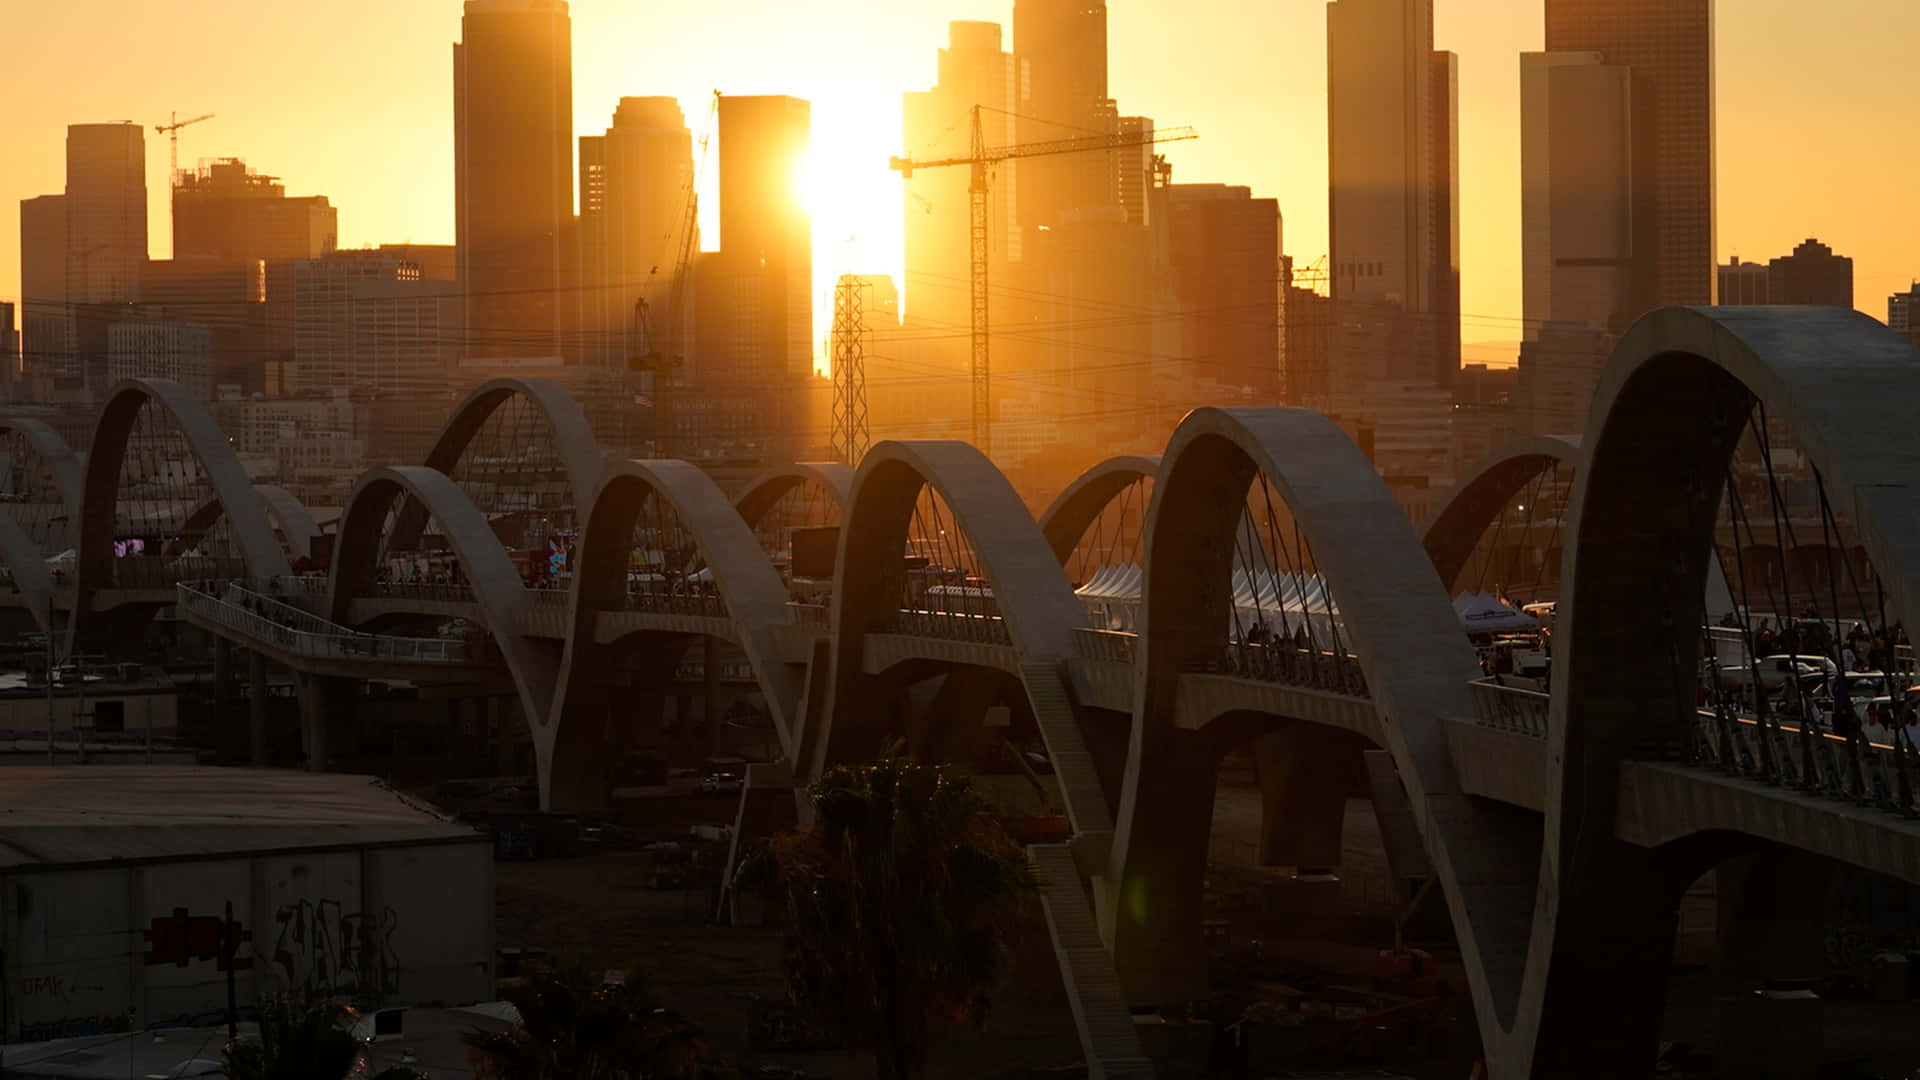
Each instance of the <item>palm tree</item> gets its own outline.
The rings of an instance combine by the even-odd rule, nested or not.
[[[524,984],[504,989],[501,995],[519,1011],[521,1022],[506,1032],[473,1032],[462,1036],[489,1080],[634,1080],[696,1076],[703,1048],[698,1027],[660,1006],[638,971],[610,981],[592,972],[584,961],[576,960],[561,964],[554,972],[534,974]]]
[[[734,886],[760,893],[790,920],[784,962],[790,995],[804,1015],[853,1044],[873,1046],[879,1080],[921,1075],[938,1029],[958,1022],[984,1025],[990,993],[1004,974],[1012,945],[1035,921],[1032,883],[1017,845],[1008,838],[986,800],[965,780],[946,769],[908,760],[897,743],[872,765],[833,767],[811,788],[815,823],[808,829],[776,837],[743,864]]]

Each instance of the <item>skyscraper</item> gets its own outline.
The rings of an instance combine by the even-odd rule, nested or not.
[[[1650,306],[1712,303],[1715,284],[1714,98],[1713,0],[1545,0],[1545,49],[1550,52],[1596,52],[1605,64],[1630,67],[1637,83],[1642,79],[1649,95],[1647,119],[1651,126],[1651,192],[1653,281],[1646,295]]]
[[[903,94],[903,148],[907,156],[920,160],[963,156],[969,152],[971,108],[980,104],[984,138],[989,147],[1014,144],[1014,63],[1002,47],[1002,29],[997,23],[958,21],[949,25],[949,45],[938,53],[938,83],[929,90]],[[919,170],[905,181],[904,226],[906,315],[915,325],[952,331],[966,327],[970,316],[968,285],[969,249],[969,174],[964,167]],[[998,169],[989,191],[989,241],[990,277],[1002,281],[1007,264],[1021,257],[1022,239],[1013,207],[1022,177],[1014,167]],[[953,341],[955,355],[964,350],[964,341]]]
[[[1119,120],[1107,87],[1107,6],[1104,0],[1015,0],[1013,15],[1017,100],[1016,136],[1021,143],[1114,133]],[[1079,153],[1024,160],[1019,163],[1018,215],[1023,229],[1053,228],[1063,213],[1086,207],[1113,205],[1118,199],[1114,156],[1106,153]]]
[[[1895,293],[1888,296],[1887,307],[1888,312],[1887,321],[1889,327],[1905,336],[1920,348],[1920,281],[1915,281],[1907,293]]]
[[[147,208],[144,178],[145,158],[143,128],[131,123],[70,125],[66,142],[67,298],[76,303],[130,302],[136,299],[141,271],[147,258]]]
[[[456,167],[456,227],[466,346],[471,356],[496,358],[561,355],[564,334],[573,329],[579,305],[559,299],[572,282],[573,141],[570,17],[566,0],[466,0],[461,41],[453,45]]]
[[[1377,380],[1415,380],[1445,385],[1458,367],[1457,204],[1454,121],[1456,73],[1452,55],[1433,51],[1432,0],[1336,0],[1328,5],[1329,200],[1332,296],[1337,321],[1356,332],[1335,335],[1335,381],[1357,386]]]
[[[38,400],[50,400],[55,377],[77,370],[73,356],[73,326],[68,301],[66,195],[58,194],[25,199],[20,204],[20,248],[22,303],[20,325],[23,379],[28,383],[24,393]]]
[[[619,367],[645,348],[674,356],[684,351],[677,343],[681,328],[667,325],[674,276],[693,190],[692,140],[677,99],[666,97],[623,97],[604,135],[580,137],[581,307],[586,356],[604,366]],[[649,341],[640,340],[635,314],[636,300],[647,300]]]
[[[1249,188],[1215,184],[1173,184],[1164,188],[1174,297],[1181,323],[1181,368],[1175,389],[1194,395],[1178,403],[1186,408],[1227,402],[1269,405],[1279,402],[1283,388],[1280,367],[1281,286],[1280,281],[1281,219],[1276,199],[1252,197]]]
[[[813,369],[811,222],[800,188],[802,162],[810,141],[810,102],[786,96],[725,96],[719,102],[720,250],[699,260],[695,276],[695,353],[679,381],[698,387],[712,425],[685,411],[675,422],[695,450],[791,460],[815,441],[805,400]]]
[[[1652,219],[1644,204],[1651,193],[1647,84],[1624,65],[1606,63],[1598,52],[1528,53],[1521,55],[1523,272],[1523,300],[1527,340],[1534,340],[1548,323],[1575,324],[1617,336],[1649,306],[1648,295],[1654,277]]]

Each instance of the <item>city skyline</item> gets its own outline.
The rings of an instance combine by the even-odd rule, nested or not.
[[[335,39],[332,49],[285,50],[293,24],[271,11],[254,20],[151,18],[141,11],[108,21],[91,2],[22,14],[19,32],[43,43],[0,78],[17,100],[61,99],[61,109],[20,117],[0,183],[11,201],[57,190],[65,124],[131,118],[149,126],[171,108],[216,112],[216,120],[182,132],[182,163],[230,155],[286,180],[290,194],[325,194],[341,211],[341,247],[387,242],[451,242],[454,229],[449,43],[458,39],[460,4],[424,5],[399,12],[349,1],[333,25],[381,28]],[[574,135],[598,134],[621,95],[675,95],[699,137],[709,91],[788,93],[815,104],[815,312],[826,310],[832,281],[842,271],[900,274],[901,184],[883,168],[885,154],[898,151],[900,92],[931,86],[949,20],[988,19],[1011,29],[1012,3],[958,2],[899,11],[851,3],[805,13],[740,3],[712,16],[657,26],[601,0],[575,0]],[[1905,24],[1920,31],[1920,13],[1850,0],[1823,7],[1818,20],[1774,0],[1720,18],[1717,33],[1719,224],[1715,260],[1781,251],[1814,234],[1856,258],[1859,309],[1881,315],[1886,294],[1905,290],[1920,259],[1920,226],[1877,215],[1920,164],[1920,151],[1878,138],[1908,95],[1898,59]],[[1201,0],[1171,22],[1167,5],[1118,6],[1110,15],[1110,91],[1126,112],[1199,127],[1203,139],[1168,149],[1176,181],[1237,183],[1280,202],[1291,254],[1305,264],[1326,252],[1324,4],[1311,3],[1242,15],[1232,4]],[[1518,53],[1544,47],[1539,0],[1445,0],[1436,6],[1435,47],[1460,53],[1464,341],[1511,341],[1520,338]],[[147,138],[149,219],[165,217],[164,139]],[[85,43],[99,55],[121,58],[84,80],[51,62]],[[703,243],[718,245],[712,166],[704,172]],[[721,21],[758,28],[724,50],[710,47]],[[0,260],[0,297],[19,298],[17,260]],[[169,232],[154,221],[149,247],[156,258],[170,251]],[[1854,163],[1825,175],[1791,168],[1793,161]],[[0,221],[0,249],[17,250],[17,220]],[[255,102],[231,91],[235,85],[275,86]],[[1211,56],[1218,79],[1182,77]],[[1798,139],[1791,161],[1778,153],[1782,131]],[[387,166],[420,182],[394,188]],[[645,51],[645,75],[630,61],[636,48]],[[860,17],[840,24],[824,16],[843,11]]]

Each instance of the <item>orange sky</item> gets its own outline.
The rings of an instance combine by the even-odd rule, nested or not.
[[[341,244],[453,241],[450,43],[459,35],[460,0],[331,0],[323,5],[251,0],[66,0],[10,4],[0,98],[9,103],[0,173],[0,299],[18,296],[17,200],[62,188],[64,126],[72,121],[163,120],[170,109],[218,116],[183,133],[181,160],[234,155],[286,180],[290,194],[327,194],[340,209]],[[1886,295],[1920,275],[1920,220],[1911,203],[1920,162],[1912,112],[1920,87],[1911,44],[1920,38],[1920,6],[1886,0],[1721,0],[1718,39],[1719,254],[1765,260],[1812,233],[1856,260],[1856,305],[1884,318]],[[725,0],[673,5],[635,0],[573,0],[576,129],[600,132],[620,95],[676,94],[699,136],[710,91],[789,93],[813,99],[821,201],[816,217],[816,267],[823,288],[843,269],[898,273],[900,190],[884,159],[898,150],[899,92],[929,86],[948,19],[1010,20],[1011,0]],[[1326,250],[1324,12],[1320,0],[1110,0],[1111,91],[1124,112],[1197,127],[1203,138],[1166,147],[1178,181],[1230,181],[1280,199],[1288,251],[1308,263]],[[1541,45],[1541,0],[1437,0],[1437,46],[1461,54],[1464,340],[1511,340],[1519,337],[1518,52]],[[153,256],[168,253],[164,139],[148,132]]]

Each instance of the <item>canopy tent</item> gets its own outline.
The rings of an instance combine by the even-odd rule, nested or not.
[[[1238,566],[1233,574],[1233,612],[1228,634],[1231,640],[1295,638],[1304,626],[1317,648],[1330,649],[1337,638],[1344,647],[1351,641],[1325,579],[1317,575],[1257,572]]]
[[[1524,633],[1538,631],[1540,623],[1538,619],[1515,608],[1505,600],[1489,592],[1463,592],[1454,599],[1454,607],[1465,630],[1470,634]]]
[[[1137,632],[1143,594],[1144,568],[1137,566],[1110,566],[1099,569],[1092,578],[1076,590],[1076,594],[1085,604],[1091,625],[1098,629]]]

